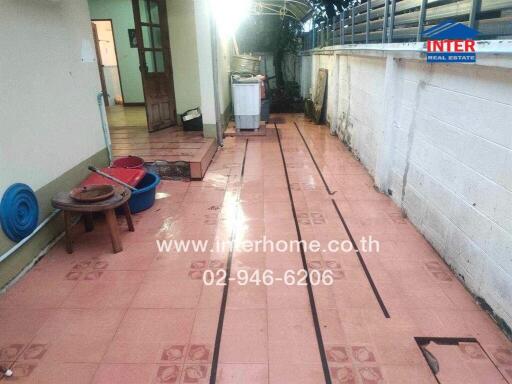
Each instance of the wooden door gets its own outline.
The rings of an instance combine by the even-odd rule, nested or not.
[[[91,23],[92,28],[96,54],[101,85],[103,97],[105,106],[109,106],[108,92],[107,91],[103,65],[102,61],[98,35],[96,26],[94,22]]]
[[[150,132],[165,128],[176,124],[177,121],[170,48],[165,0],[132,0],[135,24],[135,28],[143,86],[148,124],[148,128]]]

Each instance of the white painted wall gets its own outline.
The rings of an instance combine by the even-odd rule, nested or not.
[[[204,125],[216,125],[215,97],[213,76],[212,57],[211,34],[211,29],[210,25],[211,19],[209,12],[209,4],[208,0],[194,0],[195,25],[197,40],[197,51],[199,66],[200,96],[201,94],[201,109]],[[209,132],[209,136],[215,137],[215,132]]]
[[[201,100],[199,77],[199,65],[196,38],[196,34],[194,8],[194,2],[190,0],[167,0],[167,13],[169,28],[169,33],[174,79],[177,113],[181,114],[190,109],[200,106]]]
[[[212,35],[211,23],[215,22],[212,17],[211,5],[209,0],[194,0],[195,25],[197,40],[197,54],[199,66],[199,84],[201,100],[201,106],[204,128],[203,135],[210,137],[216,137],[216,128],[215,128],[217,116],[215,100],[216,94],[214,81],[213,64]],[[229,80],[230,62],[232,51],[232,42],[230,38],[222,37],[218,33],[216,37],[217,47],[217,71],[218,91],[219,113],[223,113],[231,102],[231,96]]]
[[[230,64],[233,51],[233,44],[231,38],[224,38],[220,36],[217,36],[218,46],[217,59],[218,57],[218,78],[220,101],[220,109],[221,113],[224,113],[226,109],[231,103],[230,76]]]
[[[105,82],[108,95],[109,105],[114,105],[117,100],[120,105],[123,101],[117,61],[115,44],[111,22],[106,20],[93,21],[96,27],[99,43],[101,59]]]
[[[122,104],[123,100],[118,68],[117,66],[104,66],[103,69],[108,96],[109,102],[109,106],[115,105],[117,100],[117,104]]]
[[[512,56],[494,55],[488,59],[481,57],[481,65],[427,64],[421,56],[414,57],[396,52],[365,52],[354,50],[333,51],[303,57],[303,68],[312,68],[311,72],[303,74],[303,94],[315,86],[317,68],[327,68],[329,73],[327,120],[333,129],[349,146],[375,178],[380,190],[392,192],[392,198],[405,212],[413,223],[463,279],[467,287],[476,295],[484,298],[497,314],[512,326],[512,68]]]
[[[96,96],[101,89],[95,56],[87,0],[50,1],[30,0],[3,0],[0,6],[0,35],[17,37],[8,39],[2,38],[2,53],[0,57],[0,117],[0,196],[8,185],[15,182],[25,182],[37,190],[105,147]],[[81,61],[84,52],[87,61]]]
[[[92,22],[96,27],[97,34],[99,42],[99,46],[101,54],[102,64],[106,66],[117,66],[117,62],[115,45],[114,40],[113,31],[111,22],[107,20],[97,20]]]
[[[144,102],[143,86],[139,68],[139,60],[137,48],[131,48],[129,38],[128,29],[135,29],[134,20],[131,0],[88,0],[89,8],[92,19],[111,19],[113,24],[113,30],[116,45],[118,66],[119,66],[123,93],[125,103],[135,103]]]

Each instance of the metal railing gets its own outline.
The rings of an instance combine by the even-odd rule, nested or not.
[[[344,11],[327,22],[321,23],[308,32],[303,33],[303,50],[336,45],[405,42],[422,41],[422,35],[423,31],[441,22],[449,19],[458,21],[476,29],[481,33],[475,39],[495,39],[512,38],[512,0],[366,0]]]

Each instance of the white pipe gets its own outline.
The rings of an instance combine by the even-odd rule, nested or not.
[[[19,249],[31,239],[57,215],[62,210],[56,209],[45,219],[36,227],[32,233],[17,243],[7,251],[0,256],[0,262],[5,260]],[[109,130],[104,118],[104,113],[103,94],[101,91],[97,96],[98,104],[100,111],[101,122],[104,135],[105,143],[107,147],[109,156],[109,162],[112,163],[112,156],[110,140]]]
[[[0,256],[0,262],[4,261],[6,259],[19,249],[25,244],[32,238],[56,216],[60,211],[60,209],[57,209],[54,211],[44,220],[36,227],[32,233],[17,243],[6,252]]]
[[[104,137],[104,141],[108,151],[109,160],[109,164],[111,164],[113,158],[110,138],[110,134],[108,124],[105,119],[106,111],[104,103],[103,92],[99,92],[97,95],[97,99],[100,115],[102,128]]]

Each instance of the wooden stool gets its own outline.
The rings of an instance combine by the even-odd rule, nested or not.
[[[93,230],[93,225],[92,214],[95,212],[103,212],[105,216],[111,239],[114,254],[123,250],[119,232],[115,212],[115,208],[122,207],[127,221],[129,230],[133,232],[134,228],[128,201],[132,195],[129,189],[121,187],[116,187],[115,194],[111,197],[102,201],[89,203],[81,202],[74,200],[70,197],[68,192],[59,192],[52,200],[52,206],[62,210],[64,215],[66,242],[66,251],[71,254],[73,250],[71,231],[71,214],[74,212],[83,214],[84,219],[85,229],[89,232]]]

